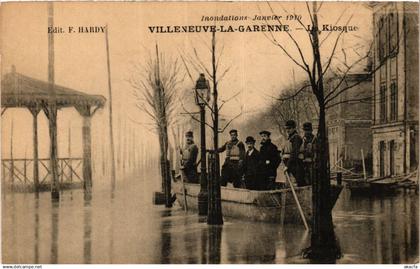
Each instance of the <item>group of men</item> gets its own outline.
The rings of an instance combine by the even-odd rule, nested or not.
[[[302,138],[298,133],[295,121],[289,120],[285,123],[288,139],[281,151],[270,140],[271,132],[264,130],[259,133],[261,137],[261,142],[259,150],[257,150],[255,137],[250,136],[246,137],[245,144],[239,140],[237,129],[230,130],[230,140],[217,150],[220,153],[226,151],[226,158],[222,168],[221,185],[226,186],[228,182],[232,183],[235,188],[245,188],[253,190],[267,190],[274,189],[277,175],[277,170],[282,160],[285,166],[284,171],[294,177],[298,186],[303,186],[311,184],[313,176],[316,139],[312,132],[312,124],[309,122],[303,124],[304,134]],[[187,182],[195,183],[198,182],[196,167],[196,162],[198,149],[193,140],[193,132],[186,132],[186,145],[181,151],[182,158],[181,163],[181,168]]]

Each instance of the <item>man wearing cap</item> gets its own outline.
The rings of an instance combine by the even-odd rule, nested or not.
[[[221,184],[222,186],[226,186],[228,182],[232,182],[234,187],[241,188],[241,182],[243,163],[244,158],[245,154],[245,147],[243,143],[238,140],[238,134],[237,130],[233,129],[229,132],[231,137],[230,141],[226,142],[223,146],[218,149],[218,152],[222,152],[226,151],[226,158],[224,163],[222,167]]]
[[[285,125],[288,136],[288,140],[283,150],[283,159],[285,166],[285,173],[291,174],[295,179],[297,183],[298,187],[305,186],[303,162],[299,157],[300,148],[303,142],[301,136],[297,133],[295,120],[288,120]]]
[[[277,169],[281,161],[278,150],[277,146],[272,143],[270,138],[271,132],[264,130],[259,133],[261,136],[261,145],[260,149],[261,163],[261,174],[262,176],[257,188],[261,190],[266,190],[274,188],[274,184],[276,179],[277,173]]]
[[[312,133],[313,129],[312,127],[312,123],[306,121],[303,125],[304,136],[303,137],[303,142],[300,148],[299,156],[298,157],[302,160],[304,169],[304,178],[307,185],[310,185],[312,182],[314,172],[313,169],[313,164],[315,155],[314,154],[316,143],[316,136]]]
[[[247,189],[256,190],[258,189],[258,183],[260,175],[260,165],[261,167],[260,153],[255,147],[255,140],[252,136],[248,136],[245,141],[247,149],[245,156],[243,168],[245,185]]]
[[[196,167],[196,163],[198,152],[198,147],[194,144],[193,137],[193,132],[189,131],[185,134],[186,139],[186,143],[183,149],[181,149],[181,164],[180,168],[187,183],[198,183],[198,180]]]

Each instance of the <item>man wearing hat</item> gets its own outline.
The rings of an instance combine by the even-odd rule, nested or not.
[[[310,185],[312,182],[314,172],[313,169],[313,164],[315,155],[314,154],[316,143],[316,136],[312,133],[313,129],[312,127],[312,123],[306,121],[303,125],[304,136],[303,137],[303,142],[300,148],[299,157],[302,160],[304,169],[304,178],[307,185]]]
[[[298,186],[305,186],[304,173],[303,163],[301,159],[299,159],[299,154],[302,143],[303,142],[301,136],[297,133],[295,120],[288,120],[285,125],[288,136],[288,141],[285,146],[283,150],[283,160],[286,167],[285,172],[293,175],[296,181]]]
[[[222,186],[226,186],[228,182],[232,182],[234,187],[241,188],[241,182],[243,162],[245,154],[245,147],[243,143],[238,139],[238,134],[237,130],[233,129],[229,133],[231,138],[230,141],[226,142],[223,146],[218,149],[218,152],[222,152],[226,151],[226,158],[224,163],[222,167],[221,184]]]
[[[260,168],[261,162],[260,157],[260,153],[255,147],[255,140],[252,136],[248,136],[245,141],[247,148],[244,161],[243,169],[244,175],[245,185],[247,189],[256,190],[258,189],[258,185],[260,174]]]
[[[193,137],[193,132],[189,131],[185,134],[186,139],[186,143],[183,149],[181,149],[181,166],[180,168],[187,183],[198,183],[198,180],[196,167],[196,163],[198,152],[198,147],[194,144]]]
[[[258,185],[260,190],[266,190],[274,188],[274,184],[276,179],[277,173],[277,169],[281,161],[278,150],[277,146],[272,143],[270,138],[271,132],[264,130],[259,133],[261,136],[261,145],[260,149],[261,163],[261,173],[262,177]]]

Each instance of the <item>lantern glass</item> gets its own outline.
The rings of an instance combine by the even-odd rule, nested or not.
[[[196,101],[197,105],[205,105],[206,103],[209,99],[209,92],[207,88],[205,89],[196,89]]]
[[[204,106],[209,100],[210,99],[209,84],[207,79],[206,81],[204,74],[200,74],[200,76],[196,82],[195,93],[196,104],[200,106]]]

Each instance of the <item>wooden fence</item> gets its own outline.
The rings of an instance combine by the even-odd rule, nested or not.
[[[33,159],[2,159],[2,183],[6,185],[34,185],[35,183],[33,169],[34,171]],[[83,183],[82,172],[82,168],[83,158],[58,158],[58,176],[60,183],[69,183],[78,182]],[[38,159],[39,181],[39,185],[44,185],[51,182],[50,177],[51,172],[49,166],[50,159]]]

